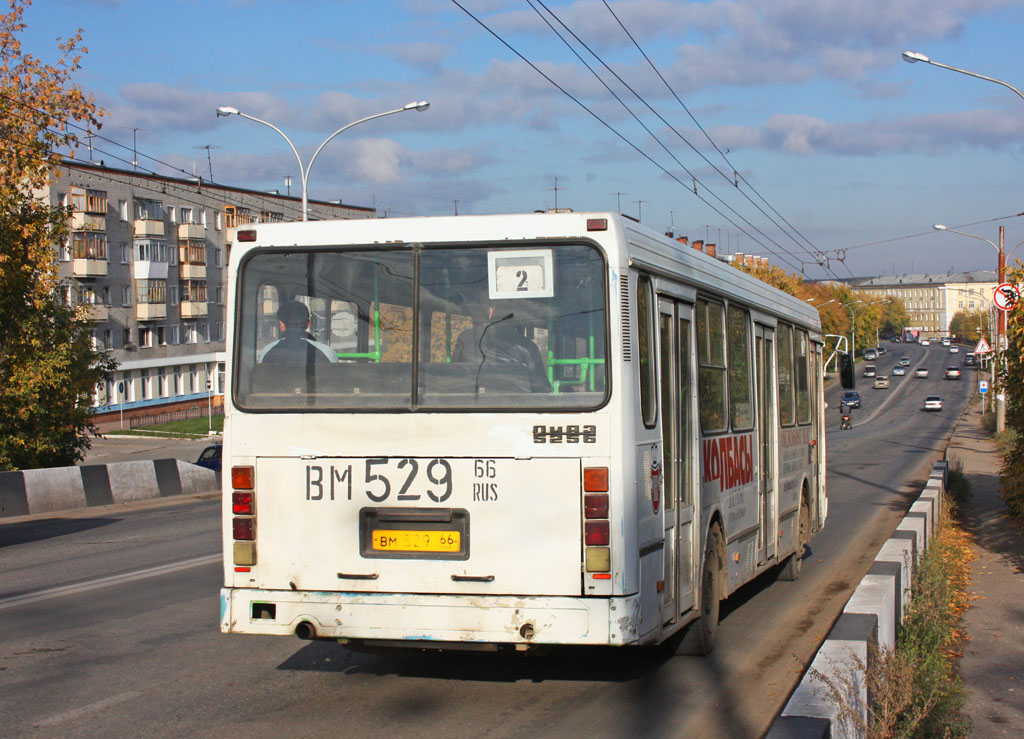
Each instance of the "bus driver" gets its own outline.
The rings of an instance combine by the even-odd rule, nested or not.
[[[296,300],[290,300],[282,304],[277,313],[280,333],[280,338],[266,346],[258,358],[258,362],[271,364],[290,363],[310,364],[315,363],[338,363],[337,353],[328,346],[315,340],[314,336],[308,332],[310,321],[310,314],[306,305]]]
[[[473,327],[464,331],[458,336],[451,358],[451,362],[475,362],[518,363],[528,368],[530,392],[550,392],[551,388],[540,352],[536,344],[525,336],[522,327],[513,324],[514,313],[495,319],[495,305],[489,305],[485,321],[482,315],[474,321]]]

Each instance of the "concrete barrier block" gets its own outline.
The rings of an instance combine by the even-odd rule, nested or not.
[[[937,530],[938,524],[938,512],[935,498],[926,498],[921,496],[911,506],[907,514],[923,514],[926,518],[926,529],[929,542]]]
[[[220,483],[216,472],[178,459],[177,463],[181,484],[182,494],[187,495],[205,493],[214,493],[220,491]]]
[[[875,561],[875,565],[893,564],[899,567],[900,582],[898,608],[898,623],[902,623],[902,614],[906,612],[906,607],[909,601],[910,593],[910,585],[912,581],[912,571],[914,559],[913,541],[905,538],[890,538],[883,545]]]
[[[121,503],[139,500],[145,500],[160,497],[160,492],[154,465],[152,460],[142,460],[138,461],[112,463],[108,465],[112,496],[114,503]]]
[[[908,515],[902,519],[896,530],[897,533],[907,532],[913,535],[914,541],[915,560],[926,547],[926,523],[924,517],[920,516],[912,516]]]
[[[81,475],[77,467],[64,467],[47,469],[23,470],[29,513],[34,514],[86,507],[86,498]]]
[[[872,574],[868,573],[861,581],[844,608],[844,613],[855,614],[870,614],[877,617],[877,642],[880,647],[891,649],[895,647],[897,620],[896,608],[899,595],[896,574]]]

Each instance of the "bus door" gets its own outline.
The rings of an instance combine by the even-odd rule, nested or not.
[[[694,517],[693,483],[694,455],[690,402],[691,306],[663,297],[659,301],[660,369],[662,436],[664,479],[664,588],[662,592],[662,615],[664,623],[672,623],[694,605],[693,581]]]
[[[775,556],[777,540],[776,520],[777,500],[776,475],[776,411],[774,351],[774,329],[757,324],[755,330],[756,350],[756,377],[758,402],[759,494],[759,562],[763,563]]]

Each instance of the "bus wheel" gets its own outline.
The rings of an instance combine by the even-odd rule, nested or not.
[[[720,556],[721,534],[717,526],[709,532],[699,583],[700,604],[699,605],[700,617],[685,628],[682,632],[674,651],[678,655],[703,656],[710,654],[714,647],[718,626],[719,618],[721,586],[721,567]]]
[[[798,547],[796,551],[788,557],[782,565],[779,574],[778,579],[785,581],[793,581],[797,580],[802,570],[802,563],[807,543],[809,542],[810,526],[809,510],[806,502],[802,502],[799,515]]]

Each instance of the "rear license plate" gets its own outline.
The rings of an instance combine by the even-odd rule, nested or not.
[[[420,531],[376,529],[371,532],[372,550],[383,552],[426,552],[455,553],[460,551],[461,545],[461,533],[456,531],[418,530]]]
[[[360,509],[360,555],[365,558],[379,558],[465,560],[469,558],[470,542],[469,512],[465,509],[434,508],[377,507]]]

